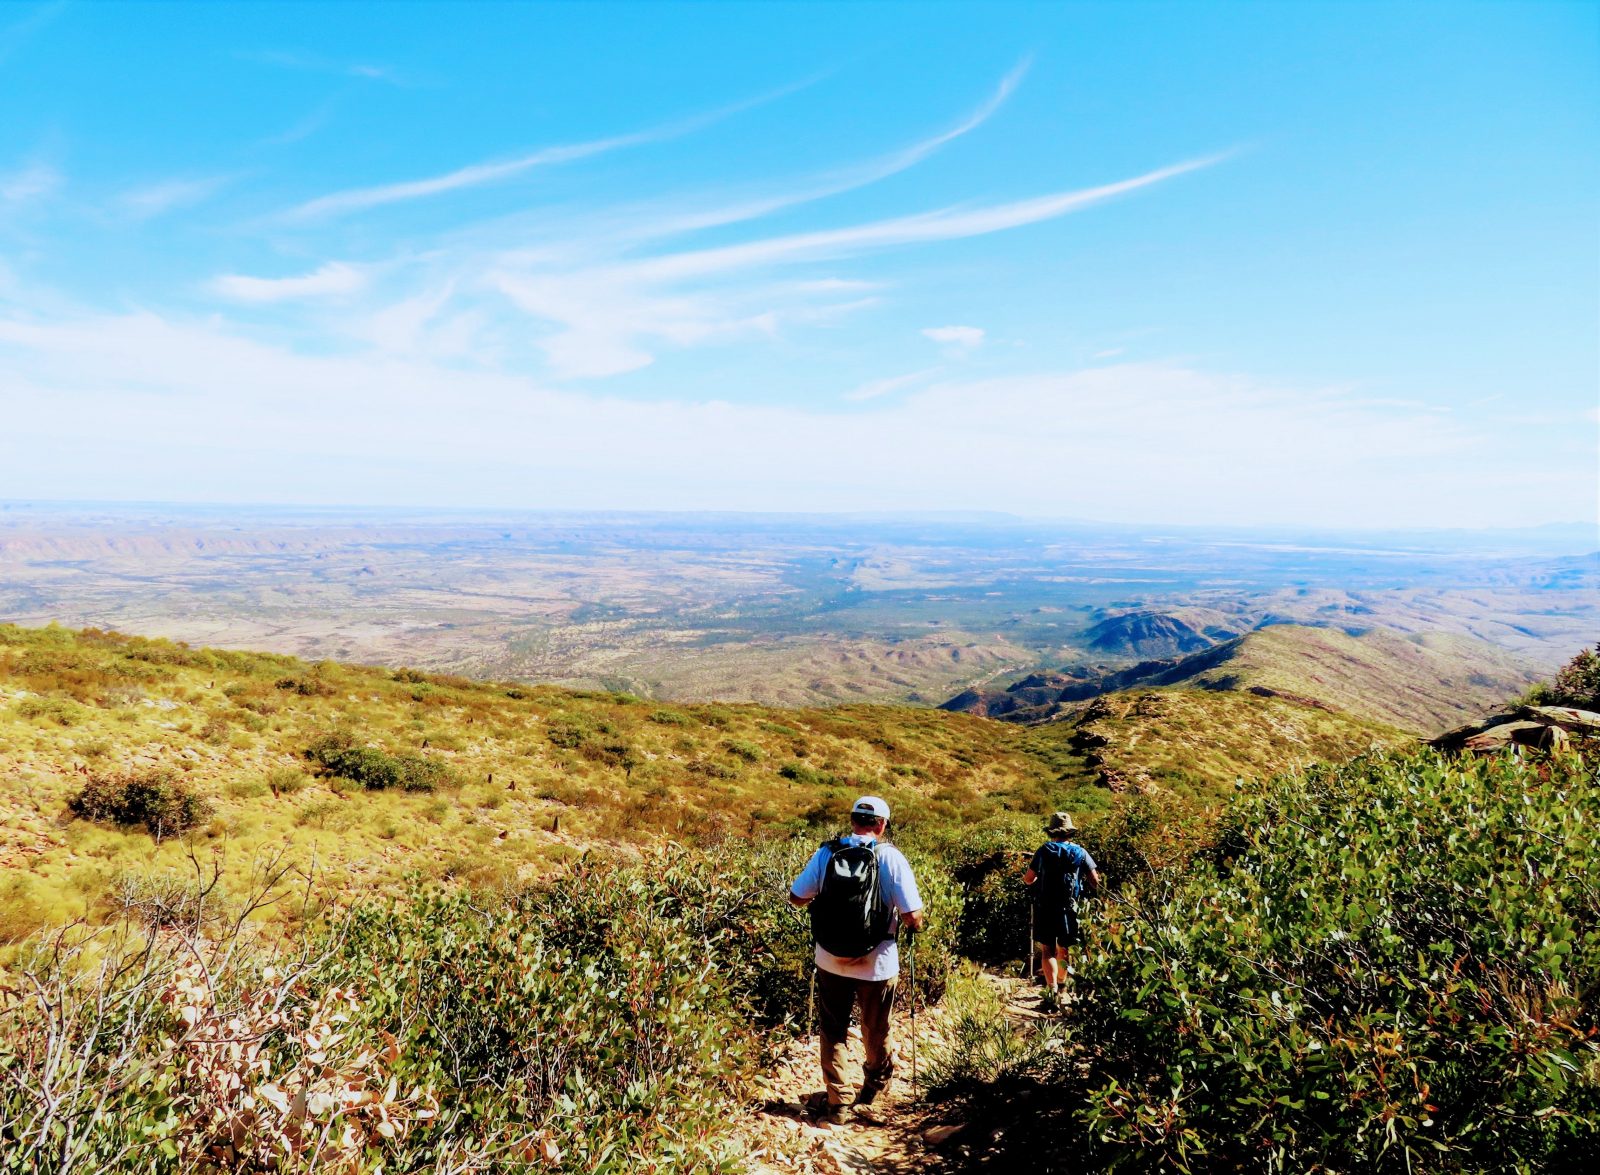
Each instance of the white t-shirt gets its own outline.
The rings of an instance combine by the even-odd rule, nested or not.
[[[885,843],[878,850],[879,881],[882,898],[891,910],[888,938],[865,956],[852,959],[840,958],[816,946],[815,961],[820,969],[843,977],[879,981],[897,977],[899,968],[895,937],[900,915],[921,910],[922,902],[912,871],[904,855],[892,845]],[[819,848],[791,886],[792,894],[803,899],[813,899],[820,893],[827,864],[832,857],[828,845]],[[876,838],[868,835],[851,834],[841,838],[843,844],[872,844]]]

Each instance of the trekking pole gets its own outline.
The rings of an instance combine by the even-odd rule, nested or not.
[[[815,1034],[815,993],[817,969],[814,964],[811,969],[808,996],[808,1011],[806,1024],[808,1041]]]
[[[1034,975],[1035,954],[1034,945],[1034,924],[1035,912],[1031,900],[1029,906],[1029,916],[1028,939],[1025,945],[1025,953],[1027,961],[1027,979],[1031,985]]]
[[[911,1048],[913,1100],[917,1100],[920,1096],[917,1061],[917,1027],[916,1018],[917,996],[915,963],[917,934],[913,930],[908,936],[911,1009]]]

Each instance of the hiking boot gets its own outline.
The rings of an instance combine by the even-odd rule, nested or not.
[[[842,1122],[845,1108],[842,1104],[829,1104],[826,1091],[818,1091],[807,1095],[801,1102],[808,1116],[820,1124],[836,1124]]]
[[[869,1106],[877,1099],[887,1086],[887,1080],[867,1079],[862,1084],[854,1100],[855,1106]]]

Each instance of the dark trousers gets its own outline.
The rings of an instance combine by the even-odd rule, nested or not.
[[[859,1007],[864,1053],[862,1092],[875,1092],[886,1085],[893,1073],[893,1056],[889,1049],[890,1016],[897,988],[897,978],[879,981],[863,980],[839,976],[819,968],[815,976],[820,1035],[820,1062],[829,1105],[844,1105],[847,1086],[843,1076],[848,1031],[853,1007]]]

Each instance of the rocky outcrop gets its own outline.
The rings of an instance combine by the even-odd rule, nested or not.
[[[1100,666],[1063,670],[1059,672],[1030,674],[1001,691],[970,689],[943,703],[939,708],[1024,724],[1048,721],[1060,714],[1064,706],[1088,700],[1138,684],[1145,684],[1183,663],[1170,660],[1148,660],[1127,668],[1113,670]]]
[[[1564,748],[1573,743],[1600,745],[1600,714],[1569,707],[1543,706],[1523,706],[1511,711],[1494,715],[1480,722],[1457,727],[1428,741],[1428,745],[1446,754],[1490,755],[1504,751],[1550,751]]]
[[[1289,692],[1277,690],[1263,686],[1250,686],[1244,691],[1255,696],[1270,698],[1278,698],[1296,704],[1323,710],[1330,713],[1339,713],[1337,708],[1323,701],[1307,696]]]

